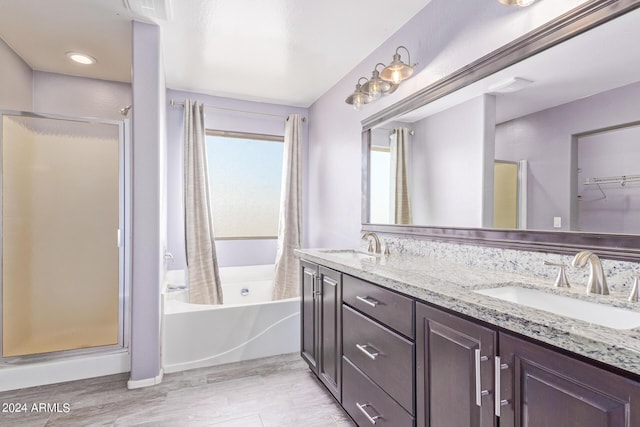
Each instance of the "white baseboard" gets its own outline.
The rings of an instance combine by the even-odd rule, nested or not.
[[[127,389],[134,389],[153,386],[161,383],[162,381],[164,372],[162,368],[161,368],[159,373],[156,377],[152,378],[148,378],[140,380],[129,380],[127,383]]]

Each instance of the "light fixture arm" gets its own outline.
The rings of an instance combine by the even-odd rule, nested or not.
[[[415,66],[411,64],[410,53],[408,49],[404,46],[400,45],[402,46],[398,46],[395,52],[397,55],[398,53],[398,52],[401,48],[404,49],[407,54],[407,58],[408,58],[407,64],[411,67]]]

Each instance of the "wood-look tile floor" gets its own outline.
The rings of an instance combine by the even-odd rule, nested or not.
[[[317,427],[356,426],[334,400],[296,353],[214,367],[191,370],[165,375],[162,383],[157,386],[133,390],[126,389],[128,374],[122,374],[0,393],[0,412],[5,403],[26,404],[28,411],[24,413],[0,413],[0,426],[23,427],[40,426],[191,426],[242,427]],[[68,413],[51,411],[31,412],[34,403],[59,403],[62,412],[64,403],[70,404]]]

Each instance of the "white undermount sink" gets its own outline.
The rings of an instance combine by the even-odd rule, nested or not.
[[[559,315],[615,329],[626,330],[640,327],[640,313],[625,309],[554,294],[534,289],[511,286],[478,290],[473,292],[521,305],[545,311]]]
[[[352,249],[330,249],[326,250],[319,250],[321,252],[349,260],[358,260],[375,261],[377,256],[371,253],[367,253]]]

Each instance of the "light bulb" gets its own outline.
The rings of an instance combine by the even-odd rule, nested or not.
[[[401,80],[401,74],[399,70],[394,70],[392,74],[392,80],[394,84],[399,84]]]
[[[359,111],[361,108],[361,103],[357,102],[354,101],[353,106],[353,107],[355,111]]]
[[[369,96],[370,96],[372,100],[376,100],[380,98],[382,94],[380,89],[380,85],[375,82],[370,82],[369,87]]]

